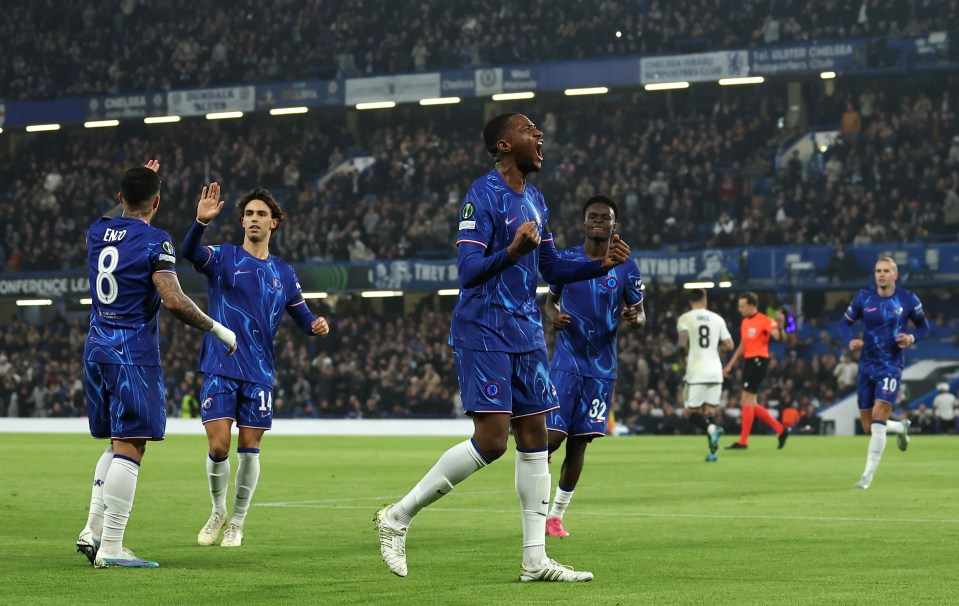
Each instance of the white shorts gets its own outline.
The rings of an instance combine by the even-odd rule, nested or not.
[[[718,406],[722,393],[722,383],[702,383],[692,384],[686,383],[684,390],[684,408],[700,408],[705,404],[714,406]]]

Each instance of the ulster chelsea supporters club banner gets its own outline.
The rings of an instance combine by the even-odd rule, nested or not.
[[[860,39],[846,42],[779,46],[770,48],[757,49],[750,52],[751,74],[756,75],[773,75],[783,73],[805,73],[819,71],[841,71],[865,66],[866,43]]]

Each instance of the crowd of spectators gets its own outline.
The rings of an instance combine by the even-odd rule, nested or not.
[[[60,96],[165,90],[243,82],[344,77],[632,54],[679,53],[797,41],[879,35],[898,36],[959,28],[959,8],[955,2],[920,0],[781,0],[604,0],[596,2],[581,0],[518,2],[514,0],[422,0],[413,6],[388,0],[291,0],[195,2],[185,0],[97,0],[72,4],[51,0],[16,0],[5,3],[0,19],[0,100],[42,99]]]
[[[775,244],[833,244],[836,249],[836,272],[844,272],[844,245],[886,241],[921,241],[952,236],[959,230],[959,126],[953,93],[959,81],[949,77],[895,87],[883,80],[845,83],[827,95],[822,85],[808,86],[806,105],[812,119],[831,119],[843,131],[828,152],[803,159],[796,156],[776,157],[803,132],[777,124],[786,111],[782,86],[716,91],[686,91],[673,103],[652,94],[642,104],[627,100],[545,98],[523,107],[546,133],[544,170],[531,179],[543,192],[551,208],[551,225],[560,247],[578,241],[580,204],[593,193],[608,193],[621,204],[620,229],[636,251]],[[164,186],[160,211],[154,222],[179,240],[187,230],[202,185],[216,179],[230,201],[255,184],[274,190],[291,220],[279,229],[272,244],[276,253],[292,263],[452,257],[456,214],[470,182],[492,166],[478,134],[485,117],[480,105],[467,105],[426,114],[419,107],[404,107],[380,115],[362,114],[348,129],[345,109],[280,119],[260,115],[229,123],[195,122],[188,126],[126,126],[114,130],[37,134],[0,153],[0,212],[16,220],[7,222],[0,243],[0,267],[9,272],[84,268],[84,233],[90,220],[115,204],[117,184],[124,169],[153,157],[159,158]],[[330,167],[356,153],[376,159],[368,170],[319,179]],[[233,241],[241,235],[235,223],[224,216],[210,229],[209,241]]]
[[[312,307],[331,322],[331,335],[323,338],[306,338],[289,322],[283,323],[277,338],[274,413],[279,418],[397,418],[450,417],[462,414],[451,350],[446,341],[452,302],[449,297],[425,296],[407,309],[374,310],[366,299],[332,300]],[[43,417],[82,416],[85,412],[81,362],[86,319],[59,319],[36,326],[17,320],[0,328],[0,416]],[[642,332],[626,328],[620,332],[618,374],[613,406],[618,424],[635,434],[691,433],[693,429],[682,419],[682,361],[676,348],[675,320],[686,308],[681,290],[647,297],[646,310],[650,321]],[[857,361],[823,330],[825,319],[835,320],[843,310],[830,308],[774,348],[771,363],[759,399],[798,433],[820,433],[819,409],[855,392]],[[201,376],[196,370],[200,333],[164,315],[161,321],[161,345],[169,416],[199,417]],[[741,368],[725,384],[718,419],[731,432],[738,432]],[[914,411],[917,432],[954,432],[955,416],[940,423],[926,406]],[[712,298],[711,307],[726,318],[734,335],[738,335],[735,294]],[[547,341],[553,340],[553,330],[547,330]]]

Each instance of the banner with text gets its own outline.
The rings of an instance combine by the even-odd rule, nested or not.
[[[87,104],[87,120],[95,120],[129,118],[140,118],[150,116],[165,115],[166,97],[161,93],[140,93],[128,95],[90,97]]]
[[[169,114],[183,116],[194,116],[217,112],[238,111],[253,111],[255,107],[255,86],[250,86],[174,91],[167,94],[167,107]]]
[[[684,55],[652,57],[640,59],[640,79],[642,84],[685,81],[690,82],[713,81],[723,78],[745,77],[749,75],[749,51],[727,51]]]
[[[424,74],[347,79],[345,83],[345,104],[350,105],[366,102],[393,101],[398,102],[414,102],[426,98],[435,98],[440,96],[440,72]]]
[[[729,280],[734,288],[835,288],[839,286],[829,272],[833,247],[829,245],[711,249],[682,252],[640,251],[634,257],[647,284],[670,286],[692,281],[720,282]],[[420,260],[411,259],[369,262],[304,263],[293,265],[304,291],[342,292],[372,289],[389,290],[429,291],[458,287],[457,260]],[[850,262],[849,285],[866,285],[871,281],[873,263],[882,256],[891,256],[898,262],[902,284],[930,284],[953,285],[959,283],[959,243],[894,243],[848,246],[845,250]],[[88,275],[82,271],[62,272],[0,273],[0,299],[87,297],[90,292]],[[195,296],[206,296],[206,277],[185,267],[178,275],[184,291]]]
[[[847,42],[831,43],[815,43],[803,45],[793,45],[758,49],[750,51],[750,75],[771,76],[784,73],[801,73],[829,71],[844,71],[865,66],[866,44],[862,39]]]
[[[257,110],[268,110],[278,108],[300,106],[314,107],[319,106],[339,106],[343,104],[343,95],[341,83],[336,80],[309,80],[260,85],[257,86],[256,103]]]

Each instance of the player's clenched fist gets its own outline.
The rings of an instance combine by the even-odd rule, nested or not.
[[[621,240],[618,234],[614,234],[612,241],[609,246],[606,257],[602,261],[601,268],[607,270],[617,266],[625,262],[629,258],[630,252],[630,248],[625,242]]]
[[[508,246],[508,252],[510,256],[514,261],[518,261],[521,257],[535,250],[541,244],[541,239],[536,222],[529,221],[522,224],[517,230],[512,243]]]
[[[317,317],[313,322],[311,326],[314,335],[324,335],[328,334],[330,330],[328,323],[325,318],[321,317]]]

